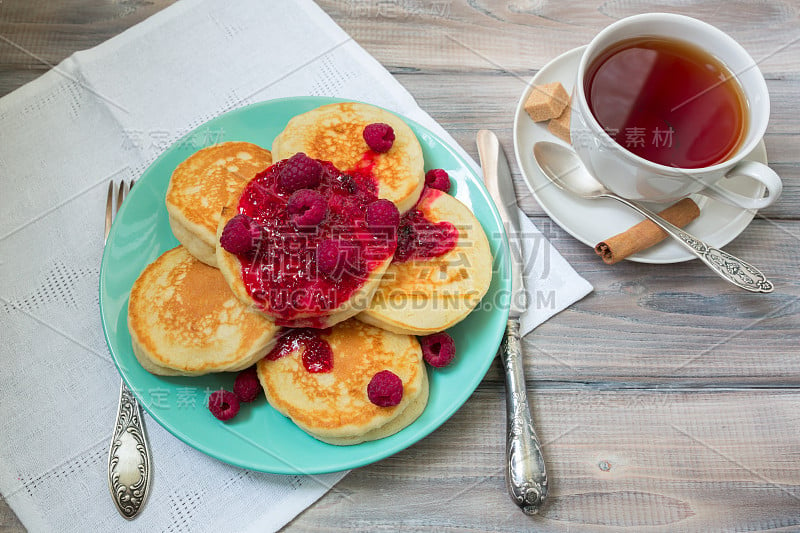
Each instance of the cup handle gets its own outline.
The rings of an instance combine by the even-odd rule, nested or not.
[[[712,185],[698,193],[727,204],[746,209],[762,209],[774,203],[782,193],[782,182],[779,176],[769,166],[753,161],[742,161],[726,173],[725,178],[743,175],[762,183],[767,189],[767,196],[760,198],[752,198],[728,191]]]

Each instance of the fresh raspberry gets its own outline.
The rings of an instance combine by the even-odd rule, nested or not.
[[[335,279],[339,279],[346,269],[356,267],[358,251],[353,244],[349,244],[340,240],[329,239],[325,239],[317,245],[316,254],[316,258],[318,271]]]
[[[293,192],[300,189],[310,189],[319,185],[321,179],[322,167],[321,163],[317,160],[309,157],[303,152],[299,152],[283,162],[278,178],[279,183],[286,192]]]
[[[373,123],[366,126],[363,132],[363,137],[370,149],[376,152],[384,153],[390,150],[395,139],[394,131],[390,125],[383,123]]]
[[[300,228],[310,228],[316,226],[322,222],[325,217],[327,210],[327,203],[324,197],[319,192],[309,189],[300,189],[293,193],[290,197],[287,204],[287,210],[293,223]]]
[[[261,229],[259,225],[249,217],[243,214],[239,214],[230,219],[224,228],[220,238],[220,245],[227,251],[234,254],[245,254],[253,250],[258,244],[261,238]]]
[[[368,385],[367,390],[367,394],[369,399],[372,403],[381,407],[391,407],[399,404],[403,395],[403,385],[401,379],[395,374],[388,370],[384,370],[375,374]]]
[[[440,190],[447,193],[450,189],[451,185],[448,173],[442,169],[430,169],[425,176],[425,184],[431,188]]]
[[[447,333],[442,332],[423,337],[419,339],[423,354],[424,360],[433,367],[440,368],[448,365],[453,359],[456,353],[455,344],[452,338]]]
[[[321,272],[328,274],[332,273],[338,266],[340,258],[340,252],[338,242],[331,239],[326,239],[318,244],[316,252],[316,257],[318,269]]]
[[[255,367],[251,367],[238,374],[234,383],[233,391],[239,401],[247,403],[256,399],[261,391],[261,387]]]
[[[238,413],[240,406],[237,396],[232,392],[221,389],[212,393],[209,397],[208,406],[213,415],[220,420],[226,421],[232,418]]]
[[[365,218],[369,228],[372,232],[391,231],[396,231],[399,225],[400,217],[398,209],[391,201],[384,199],[380,199],[367,206]]]

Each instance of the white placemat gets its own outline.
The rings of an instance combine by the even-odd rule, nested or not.
[[[247,471],[221,463],[183,444],[144,415],[153,451],[154,481],[145,511],[131,523],[118,516],[106,489],[106,459],[120,380],[107,350],[100,324],[97,289],[103,240],[102,213],[109,178],[136,178],[170,144],[190,130],[225,111],[259,101],[286,96],[327,95],[371,102],[415,119],[456,145],[392,76],[310,1],[242,1],[184,0],[93,49],[74,54],[46,74],[0,100],[0,306],[3,316],[0,384],[0,492],[30,531],[84,531],[100,527],[107,531],[192,531],[277,530],[335,485],[345,473],[316,476],[280,476]],[[556,270],[549,258],[546,273],[536,266],[529,274],[537,284],[557,282],[564,297],[528,322],[536,325],[591,290],[565,263]]]

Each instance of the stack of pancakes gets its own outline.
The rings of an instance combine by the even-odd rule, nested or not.
[[[272,152],[247,142],[226,142],[196,152],[174,170],[165,199],[171,227],[181,246],[166,252],[143,271],[131,290],[128,320],[135,355],[145,369],[158,375],[194,375],[241,370],[257,362],[258,375],[269,403],[316,439],[335,444],[353,444],[394,434],[415,420],[424,409],[428,399],[428,379],[420,345],[415,336],[443,331],[466,317],[488,291],[493,261],[485,234],[470,210],[449,194],[426,188],[422,150],[416,136],[403,120],[380,108],[358,103],[340,103],[323,106],[293,118],[273,142]],[[239,259],[219,246],[219,233],[233,215],[244,187],[258,172],[299,152],[333,164],[342,171],[353,169],[371,152],[371,173],[377,183],[377,197],[392,201],[401,213],[415,208],[433,223],[447,221],[459,231],[454,247],[439,257],[390,263],[376,270],[342,307],[335,309],[316,323],[320,337],[330,345],[334,362],[331,372],[310,372],[303,366],[303,345],[280,358],[266,357],[285,328],[276,327],[274,317],[259,306],[242,282]],[[367,386],[373,374],[388,369],[403,380],[403,396],[400,404],[387,408],[372,404],[367,396]],[[396,133],[392,148],[383,154],[370,151],[361,133],[370,123],[388,123]]]

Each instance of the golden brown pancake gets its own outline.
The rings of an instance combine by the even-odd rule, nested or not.
[[[262,316],[251,312],[235,298],[219,271],[199,261],[181,245],[166,252],[155,261],[146,267],[132,287],[128,309],[128,323],[134,354],[145,369],[152,373],[162,375],[200,375],[214,372],[237,371],[251,366],[271,348],[278,327]]]
[[[222,207],[228,203],[229,197],[238,197],[242,189],[255,174],[268,167],[272,161],[271,152],[248,142],[226,142],[199,150],[181,163],[173,172],[166,196],[166,203],[171,228],[177,239],[196,257],[208,265],[216,266],[216,232]]]
[[[387,332],[355,320],[347,320],[319,334],[330,346],[333,356],[333,366],[330,372],[314,373],[307,371],[302,361],[305,344],[291,344],[287,354],[275,360],[266,357],[258,363],[258,375],[269,403],[277,410],[294,421],[299,427],[319,440],[338,445],[355,444],[388,436],[397,432],[415,420],[426,407],[428,395],[428,378],[420,346],[415,337]],[[369,401],[367,387],[374,374],[388,369],[402,379],[404,396],[398,405],[391,407],[380,407]]]
[[[401,213],[411,208],[417,201],[424,185],[424,162],[420,144],[410,127],[401,119],[388,111],[364,103],[337,103],[323,106],[292,118],[283,131],[273,140],[272,151],[276,161],[288,158],[300,151],[311,157],[332,162],[339,170],[348,172],[369,161],[369,157],[374,157],[373,174],[378,186],[378,195],[395,203]],[[371,123],[386,123],[392,127],[396,137],[391,149],[385,153],[379,154],[371,151],[362,136],[364,128]]]
[[[488,241],[480,224],[467,207],[450,195],[427,187],[417,207],[431,222],[447,221],[454,225],[458,232],[458,239],[454,248],[443,255],[428,259],[403,262],[393,262],[386,271],[368,309],[356,316],[359,320],[393,332],[418,335],[427,335],[447,329],[465,318],[481,300],[488,290],[492,274],[492,257]]]

